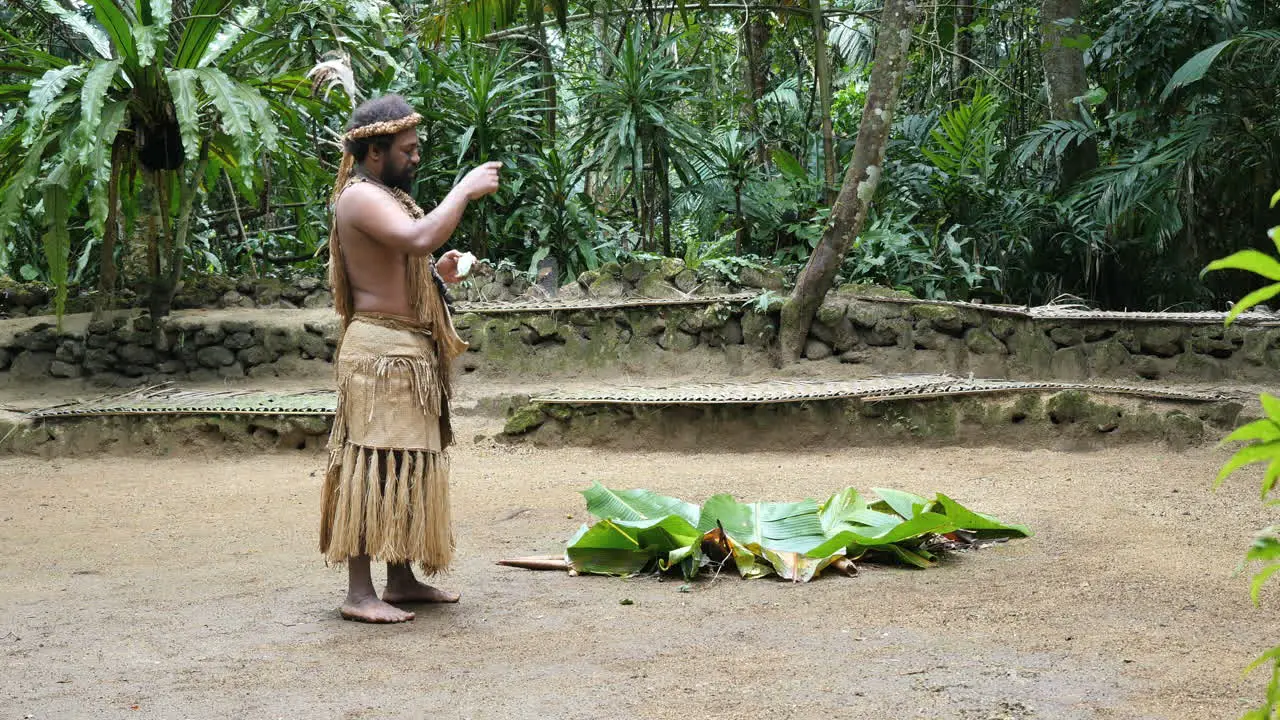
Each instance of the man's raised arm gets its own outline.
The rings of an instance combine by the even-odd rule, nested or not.
[[[447,242],[456,228],[468,203],[491,194],[499,188],[498,171],[502,163],[488,162],[470,171],[449,193],[440,204],[423,218],[414,220],[406,216],[396,201],[387,193],[362,185],[352,186],[344,195],[344,212],[348,213],[352,227],[379,243],[412,256],[430,255]]]

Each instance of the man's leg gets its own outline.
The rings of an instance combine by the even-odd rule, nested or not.
[[[438,589],[420,582],[414,576],[410,564],[406,563],[395,564],[387,563],[387,585],[382,597],[384,602],[394,604],[433,603],[457,603],[460,598],[459,594]]]
[[[414,620],[414,614],[397,608],[378,598],[372,583],[370,568],[370,558],[366,555],[348,558],[349,586],[346,601],[340,610],[343,618],[350,620],[377,623],[397,623]]]

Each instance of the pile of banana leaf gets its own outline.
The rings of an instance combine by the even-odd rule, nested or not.
[[[776,575],[797,582],[808,582],[834,563],[847,572],[857,560],[891,561],[924,568],[936,565],[938,552],[990,541],[1029,536],[1031,530],[973,511],[939,492],[932,501],[907,492],[874,488],[875,498],[866,497],[849,487],[820,503],[813,500],[785,503],[740,503],[727,493],[711,497],[701,506],[641,489],[611,490],[597,483],[583,492],[589,512],[599,521],[581,527],[567,543],[565,559],[572,572],[624,576],[655,572],[678,572],[689,580],[705,569],[726,567],[730,560],[744,579]]]

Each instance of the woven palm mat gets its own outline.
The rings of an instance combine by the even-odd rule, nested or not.
[[[460,301],[455,304],[456,314],[473,313],[488,315],[497,314],[563,311],[608,310],[644,307],[711,305],[721,303],[745,303],[754,300],[760,294],[750,292],[724,295],[692,296],[676,298],[588,298],[564,300],[525,300],[506,302],[478,302]]]
[[[1188,402],[1214,402],[1231,399],[1226,395],[1154,387],[971,379],[942,375],[906,375],[842,381],[780,380],[745,383],[705,383],[658,387],[614,387],[593,391],[555,392],[532,398],[536,402],[560,404],[689,405],[742,405],[787,403],[854,398],[870,402],[1026,392],[1077,390],[1102,394],[1116,394]],[[117,415],[213,415],[236,414],[271,415],[332,415],[336,406],[336,394],[328,390],[282,393],[263,391],[196,392],[162,386],[85,401],[72,402],[27,412],[28,418],[43,419]]]
[[[698,405],[723,404],[767,404],[855,398],[870,402],[989,394],[1075,390],[1104,394],[1131,395],[1150,398],[1191,402],[1215,402],[1229,399],[1226,395],[1185,391],[1156,387],[971,379],[942,375],[907,375],[840,381],[776,380],[749,383],[711,383],[689,384],[667,387],[621,387],[597,391],[554,392],[534,397],[533,402],[563,404]]]
[[[211,392],[185,391],[169,386],[157,386],[119,395],[105,396],[91,400],[72,402],[27,412],[28,417],[39,419],[115,415],[193,415],[218,414],[293,415],[332,415],[336,407],[336,394],[330,390],[321,390],[285,393],[275,393],[267,391],[223,391]]]
[[[931,300],[860,294],[852,296],[859,301],[905,305],[921,305],[944,306],[970,309],[981,313],[1001,315],[1037,320],[1144,322],[1184,325],[1223,325],[1227,316],[1225,312],[1168,312],[1095,310],[1083,306],[1062,304],[1031,307],[1025,306],[999,305],[954,301]],[[1234,324],[1257,326],[1280,326],[1280,314],[1252,309],[1237,316]]]

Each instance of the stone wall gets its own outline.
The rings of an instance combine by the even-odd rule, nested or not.
[[[536,286],[522,273],[509,268],[497,269],[485,262],[476,265],[470,278],[450,290],[456,301],[497,302],[529,299],[637,296],[655,298],[682,297],[691,294],[725,294],[744,288],[781,289],[785,280],[778,271],[747,268],[733,281],[700,276],[678,259],[669,258],[604,264],[598,270],[586,272],[560,288]],[[333,299],[325,278],[303,274],[289,279],[270,277],[229,277],[192,275],[185,278],[173,301],[173,309],[310,309],[332,307]],[[53,289],[42,283],[17,283],[0,277],[0,318],[18,318],[53,314]],[[118,293],[112,309],[145,308],[146,300],[127,287]],[[73,287],[69,294],[67,313],[92,311],[92,297]]]
[[[866,365],[858,373],[946,372],[996,378],[1079,380],[1273,381],[1280,366],[1280,327],[1161,324],[1136,320],[1032,320],[977,308],[863,299],[860,287],[833,292],[820,309],[804,354],[813,366],[837,375],[841,364]],[[281,312],[246,310],[177,313],[157,324],[135,313],[93,323],[69,321],[61,333],[49,321],[0,321],[0,371],[21,379],[88,377],[98,384],[126,386],[163,380],[262,377],[315,373],[309,362],[330,362],[337,340],[336,317],[322,309]],[[459,363],[463,370],[509,375],[530,372],[574,377],[587,371],[721,373],[766,365],[777,338],[780,299],[750,302],[528,313],[478,312],[459,314],[455,323],[472,348]],[[617,279],[607,272],[588,279],[587,287],[597,289]]]
[[[1141,320],[1029,319],[971,307],[867,301],[852,297],[857,288],[830,294],[820,309],[804,355],[811,359],[835,357],[844,362],[870,362],[879,367],[896,367],[901,371],[944,371],[974,374],[978,376],[1073,381],[1090,379],[1215,381],[1224,379],[1272,381],[1280,367],[1280,327],[1209,324],[1182,324]]]
[[[96,384],[125,387],[176,379],[203,380],[271,377],[304,374],[323,369],[310,366],[308,361],[331,362],[337,340],[337,318],[331,317],[327,321],[285,317],[244,319],[177,315],[155,324],[148,315],[122,315],[59,332],[51,323],[38,323],[14,335],[6,347],[0,347],[0,368],[19,381],[46,378],[88,378]]]
[[[525,404],[509,416],[500,440],[547,446],[575,445],[630,450],[644,449],[744,451],[801,447],[870,447],[907,440],[922,444],[1087,449],[1124,443],[1162,441],[1179,450],[1218,437],[1237,426],[1242,407],[1234,403],[1180,403],[1120,397],[1093,396],[1074,389],[1055,393],[950,397],[873,402],[850,399],[814,400],[802,403],[711,404],[707,405]]]
[[[499,302],[522,299],[569,299],[592,298],[615,299],[629,297],[666,299],[702,295],[730,294],[745,289],[764,289],[781,290],[786,279],[776,270],[745,268],[733,279],[699,273],[689,268],[679,258],[665,258],[605,263],[596,270],[583,272],[575,279],[558,288],[533,284],[522,274],[509,269],[496,269],[486,264],[477,265],[471,278],[450,290],[457,300],[476,302]]]

